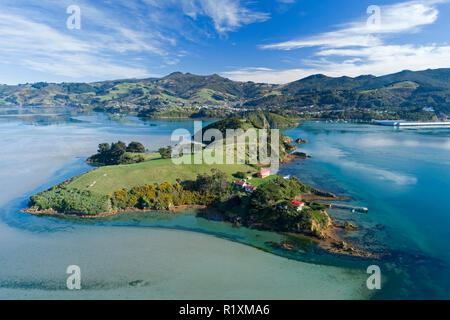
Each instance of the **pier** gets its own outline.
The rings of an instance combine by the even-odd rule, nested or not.
[[[450,127],[450,121],[434,121],[416,122],[412,121],[394,120],[373,120],[372,123],[385,126],[404,127]]]
[[[347,205],[341,204],[330,204],[331,208],[346,209],[350,210],[353,212],[355,212],[368,213],[369,209],[366,207],[359,207]]]
[[[329,206],[331,208],[340,209],[344,209],[349,210],[353,212],[368,213],[369,209],[366,207],[361,207],[348,205],[336,203],[323,203]]]

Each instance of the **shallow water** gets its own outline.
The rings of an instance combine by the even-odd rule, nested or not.
[[[91,298],[186,299],[190,298],[217,299],[361,299],[373,295],[364,287],[367,276],[365,272],[366,263],[356,265],[313,250],[301,252],[289,259],[256,248],[270,249],[265,243],[268,239],[280,240],[280,235],[241,228],[237,229],[226,223],[212,221],[186,214],[170,219],[149,214],[147,219],[137,219],[131,214],[119,216],[93,223],[34,217],[20,212],[30,195],[90,169],[83,161],[95,151],[98,143],[106,141],[142,141],[148,149],[154,149],[170,143],[170,133],[180,127],[192,129],[192,122],[169,122],[159,121],[143,122],[135,118],[111,119],[99,114],[78,116],[64,114],[56,117],[52,114],[45,116],[41,112],[36,116],[0,117],[0,147],[3,151],[0,161],[0,260],[0,299],[29,298],[35,299],[56,298],[82,299]],[[66,268],[70,265],[80,265],[82,278],[82,291],[66,290]]]

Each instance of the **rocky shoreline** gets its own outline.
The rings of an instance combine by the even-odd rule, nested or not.
[[[318,243],[319,248],[323,249],[329,253],[343,255],[365,258],[380,258],[377,254],[359,249],[355,247],[350,243],[346,242],[335,233],[339,230],[347,228],[343,225],[341,226],[337,224],[330,218],[331,222],[330,227],[322,231],[320,237],[306,232],[294,233],[285,233],[294,237],[304,237],[309,239],[314,242]],[[215,207],[202,205],[184,205],[174,207],[168,210],[157,210],[129,208],[118,210],[114,210],[97,215],[86,215],[74,213],[60,213],[52,209],[40,210],[29,208],[21,210],[22,212],[43,217],[49,216],[60,217],[70,217],[86,219],[97,219],[111,217],[123,213],[128,213],[132,212],[139,213],[148,213],[152,212],[172,214],[176,214],[190,209],[195,210],[203,210],[207,217],[211,215],[218,216],[222,216],[222,221],[227,221],[238,226],[235,222],[224,219],[221,213]],[[272,247],[289,251],[297,251],[296,247],[292,244],[286,242],[284,243],[270,243]],[[257,226],[250,225],[245,227],[260,229],[265,229]]]
[[[193,205],[188,205],[174,206],[168,210],[144,209],[130,208],[120,209],[113,210],[96,215],[88,215],[76,213],[62,213],[52,209],[40,210],[28,208],[21,210],[21,212],[28,213],[37,216],[64,216],[81,218],[86,219],[95,219],[109,217],[124,213],[136,212],[137,213],[148,213],[153,212],[164,213],[168,213],[175,214],[189,209],[213,211],[213,208],[203,205]]]
[[[348,256],[367,259],[381,259],[381,254],[367,251],[356,248],[353,243],[345,241],[336,234],[338,230],[342,229],[345,227],[335,224],[333,221],[333,225],[327,229],[323,231],[322,237],[319,239],[313,235],[294,233],[287,233],[285,234],[295,238],[306,238],[317,244],[319,248],[331,254]],[[281,243],[271,242],[267,244],[276,249],[280,249],[286,251],[290,251],[295,252],[300,250],[293,242],[285,241]]]

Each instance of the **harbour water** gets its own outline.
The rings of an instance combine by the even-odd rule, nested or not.
[[[342,221],[347,220],[361,227],[360,231],[353,233],[351,237],[373,248],[386,249],[392,257],[385,260],[384,270],[391,274],[390,280],[376,296],[380,298],[450,298],[450,281],[447,275],[450,263],[450,254],[448,250],[450,243],[448,233],[450,226],[450,205],[448,201],[450,192],[450,128],[398,128],[347,123],[328,124],[309,122],[287,132],[290,136],[306,138],[311,143],[301,146],[301,150],[313,156],[302,164],[292,163],[282,168],[282,172],[298,175],[307,183],[340,194],[349,196],[351,200],[345,203],[369,208],[369,214],[356,214],[349,211],[335,210],[334,218]]]
[[[312,155],[311,159],[296,161],[282,167],[281,174],[297,175],[305,182],[325,190],[351,197],[346,204],[368,207],[370,211],[365,215],[343,210],[330,210],[330,214],[339,221],[348,220],[362,229],[345,237],[371,249],[389,253],[389,257],[380,261],[369,261],[329,255],[305,241],[300,252],[292,253],[272,249],[266,242],[283,240],[283,235],[235,227],[227,223],[203,219],[190,212],[174,216],[125,214],[97,221],[85,221],[38,218],[20,212],[31,195],[91,168],[84,163],[85,158],[95,152],[98,144],[107,141],[142,141],[150,150],[169,144],[171,131],[181,127],[193,130],[192,122],[142,121],[136,118],[111,119],[101,114],[87,115],[58,114],[53,112],[49,115],[0,116],[0,146],[2,153],[0,160],[0,202],[0,298],[138,298],[181,299],[185,298],[250,299],[299,299],[304,298],[343,299],[390,298],[448,298],[450,285],[446,277],[450,263],[450,256],[446,250],[450,241],[448,235],[450,206],[447,202],[450,177],[450,131],[446,129],[397,130],[387,127],[352,124],[332,124],[308,122],[285,133],[295,138],[300,137],[311,141],[300,149]],[[380,264],[383,277],[383,289],[375,292],[366,289],[366,268],[372,264]],[[71,291],[66,288],[66,267],[77,264],[82,269],[82,291]]]

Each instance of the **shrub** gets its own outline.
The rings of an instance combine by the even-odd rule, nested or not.
[[[235,177],[239,179],[245,179],[247,176],[248,175],[244,172],[238,172],[234,174]]]
[[[127,152],[140,153],[145,152],[145,148],[141,143],[137,142],[131,142],[127,147],[125,143],[121,141],[116,142],[111,144],[107,143],[103,143],[99,144],[97,153],[89,158],[88,161],[92,163],[104,165],[108,165],[129,164],[141,162],[145,161],[145,158],[141,155],[134,156],[126,153]]]
[[[87,190],[71,189],[65,188],[60,185],[40,193],[30,198],[30,207],[42,210],[52,209],[62,213],[96,215],[105,212],[109,210],[109,201],[108,196],[101,195]]]

